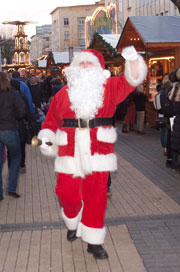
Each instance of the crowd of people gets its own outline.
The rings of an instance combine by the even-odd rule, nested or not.
[[[144,90],[144,86],[145,85],[141,84],[136,87],[136,89],[120,104],[122,105],[118,105],[116,112],[116,118],[122,121],[122,133],[127,133],[133,131],[138,133],[139,134],[145,134],[144,126],[145,122],[146,104],[148,100]]]
[[[16,192],[19,172],[26,173],[26,147],[33,135],[37,135],[41,143],[40,148],[42,154],[55,158],[55,170],[57,174],[56,192],[61,208],[62,218],[67,228],[67,240],[72,242],[79,237],[87,244],[87,251],[97,259],[108,259],[108,254],[103,247],[106,232],[104,224],[107,199],[107,194],[111,195],[111,179],[110,172],[117,170],[117,160],[114,150],[114,144],[117,138],[115,125],[114,121],[118,114],[119,108],[123,109],[122,128],[123,134],[134,130],[139,134],[144,134],[145,110],[147,98],[144,92],[143,84],[147,71],[147,67],[143,59],[132,46],[123,49],[122,55],[125,60],[125,72],[120,76],[110,76],[110,72],[106,70],[103,56],[97,51],[90,49],[83,50],[73,58],[71,65],[65,69],[65,81],[58,77],[47,76],[43,78],[33,74],[23,80],[19,72],[15,70],[11,75],[0,71],[0,197],[2,201],[4,197],[2,175],[3,164],[7,159],[8,167],[8,182],[6,190],[8,195],[17,198],[21,196]],[[161,135],[163,150],[167,150],[167,159],[166,166],[176,170],[179,169],[178,155],[180,148],[180,87],[178,70],[175,74],[165,75],[158,90],[167,96],[173,107],[173,112],[169,115],[161,111],[166,129],[161,131]]]
[[[158,119],[158,127],[161,132],[160,141],[161,139],[161,145],[163,149],[163,153],[167,158],[166,163],[166,167],[179,172],[180,168],[179,162],[180,146],[180,82],[180,69],[176,69],[169,74],[165,73],[162,77],[162,81],[157,85],[157,89],[159,100],[159,108],[157,109]],[[155,107],[156,109],[156,104]]]
[[[0,178],[0,200],[4,199],[2,175],[3,164],[7,161],[8,169],[8,181],[6,191],[8,195],[18,198],[20,195],[16,192],[19,173],[26,173],[26,144],[31,144],[31,140],[33,136],[37,135],[41,128],[41,125],[44,120],[48,110],[50,102],[57,91],[63,87],[64,81],[58,76],[47,76],[43,78],[35,74],[29,74],[26,78],[18,71],[14,71],[11,73],[0,72],[0,171],[1,169]]]

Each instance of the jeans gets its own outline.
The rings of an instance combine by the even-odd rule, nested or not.
[[[25,167],[25,162],[26,150],[25,152],[26,143],[24,142],[20,142],[21,148],[21,160],[20,167],[23,167],[21,168]],[[10,168],[11,159],[9,151],[8,150],[7,155],[8,168]]]
[[[21,159],[21,153],[20,140],[19,136],[18,131],[8,130],[10,131],[0,131],[0,200],[3,196],[3,183],[2,179],[3,159],[3,153],[4,147],[5,145],[7,149],[11,158],[11,161],[9,169],[7,191],[10,192],[16,192],[18,177]]]
[[[161,130],[161,144],[163,148],[166,148],[167,146],[167,135],[168,131],[167,127],[162,127]]]

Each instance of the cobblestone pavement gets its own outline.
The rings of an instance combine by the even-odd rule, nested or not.
[[[150,272],[180,272],[180,214],[175,212],[174,214],[161,215],[137,217],[131,218],[131,221],[125,223],[132,239],[133,240],[146,268]],[[118,124],[119,140],[116,146],[116,150],[120,155],[154,184],[178,204],[180,204],[180,174],[165,167],[166,157],[162,155],[162,150],[160,144],[160,133],[158,130],[150,128],[146,128],[146,134],[142,135],[138,135],[134,132],[126,134],[121,134],[121,127]],[[166,202],[166,208],[169,204],[169,201]]]
[[[86,244],[79,239],[72,243],[66,241],[66,230],[60,216],[60,209],[54,192],[56,176],[53,171],[53,159],[48,159],[41,155],[38,149],[27,146],[27,173],[19,175],[19,186],[18,191],[23,195],[17,200],[5,195],[4,199],[0,204],[0,271],[5,272],[15,271],[20,272],[30,271],[35,272],[43,271],[82,272],[90,271],[115,272],[180,272],[180,174],[165,167],[166,158],[162,153],[160,142],[160,132],[151,128],[146,128],[146,134],[140,135],[133,132],[125,134],[121,133],[121,124],[117,122],[118,140],[115,147],[118,158],[118,171],[112,174],[112,197],[108,199],[106,218],[107,234],[104,247],[108,250],[109,259],[96,261],[86,250]],[[3,173],[4,185],[7,178],[7,168],[5,164]]]

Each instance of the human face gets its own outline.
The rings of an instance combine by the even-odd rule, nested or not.
[[[82,61],[77,65],[81,68],[89,68],[94,66],[94,63],[93,63],[89,61]]]
[[[31,84],[35,84],[37,82],[37,78],[35,76],[31,76],[30,80]]]
[[[162,83],[164,83],[168,81],[169,81],[169,76],[167,75],[166,74],[162,80]]]

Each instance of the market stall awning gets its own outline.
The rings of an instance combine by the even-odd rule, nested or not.
[[[136,50],[140,51],[144,51],[148,49],[149,51],[158,50],[164,50],[172,48],[180,47],[180,16],[133,16],[128,18],[126,22],[122,33],[117,46],[117,52],[121,52],[123,47],[133,45],[135,46]]]

